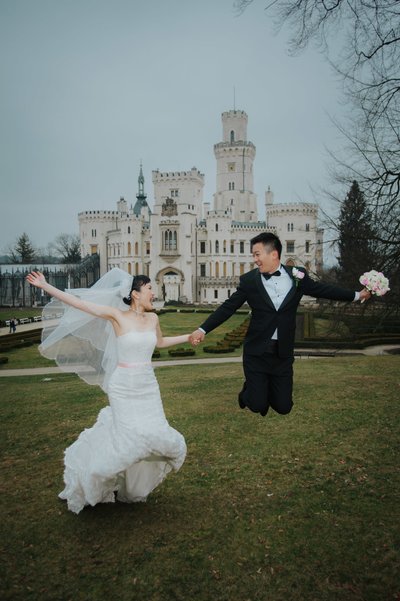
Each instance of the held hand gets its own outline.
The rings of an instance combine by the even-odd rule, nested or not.
[[[205,335],[202,331],[198,330],[195,330],[189,337],[189,342],[193,345],[191,346],[196,346],[205,339]]]
[[[364,288],[364,289],[360,291],[360,299],[361,303],[362,303],[371,298],[371,293],[368,289]]]
[[[40,272],[38,272],[32,271],[31,273],[27,275],[26,280],[32,285],[39,288],[43,288],[46,283],[46,280],[44,275]]]

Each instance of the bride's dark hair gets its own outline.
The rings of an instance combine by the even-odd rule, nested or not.
[[[147,284],[151,281],[149,277],[145,275],[135,275],[137,276],[133,276],[131,288],[130,292],[128,296],[123,298],[123,302],[128,305],[132,304],[131,303],[132,298],[131,294],[133,290],[134,291],[140,292],[140,290],[142,286]]]

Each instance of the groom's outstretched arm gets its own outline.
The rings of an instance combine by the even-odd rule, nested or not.
[[[247,301],[247,297],[240,283],[238,287],[233,295],[223,302],[221,306],[212,313],[199,327],[206,333],[209,333],[228,319]]]

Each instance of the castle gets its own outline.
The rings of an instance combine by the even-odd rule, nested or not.
[[[182,300],[188,302],[221,303],[235,291],[240,275],[254,268],[249,239],[266,230],[279,235],[283,245],[282,262],[289,265],[303,265],[310,271],[318,274],[323,264],[323,230],[318,227],[318,205],[309,203],[275,204],[271,189],[265,192],[265,221],[259,221],[256,195],[253,190],[253,164],[256,152],[255,144],[247,140],[248,115],[242,110],[230,110],[222,114],[222,141],[213,146],[217,165],[216,190],[212,204],[203,201],[204,175],[194,166],[189,171],[171,172],[153,171],[154,205],[150,208],[144,188],[144,179],[141,165],[135,204],[130,206],[123,197],[117,203],[117,210],[87,211],[79,213],[79,222],[82,256],[98,253],[100,257],[100,269],[101,275],[113,267],[118,267],[133,275],[144,273],[151,278],[156,297],[160,300]]]

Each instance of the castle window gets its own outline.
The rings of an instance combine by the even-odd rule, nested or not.
[[[200,241],[200,254],[205,254],[206,252],[206,242],[204,241]]]
[[[245,252],[244,249],[244,241],[240,241],[240,253],[244,253]]]
[[[240,275],[243,275],[245,271],[245,263],[240,263]]]
[[[215,231],[218,231],[218,224],[216,224],[215,227]]]
[[[235,137],[234,130],[231,130],[230,135],[230,143],[233,143],[235,141]]]
[[[176,231],[166,230],[163,234],[163,250],[168,251],[173,250],[177,250],[177,233]]]
[[[293,223],[288,223],[287,226],[287,230],[288,232],[293,231]]]
[[[305,252],[308,253],[310,252],[310,243],[311,242],[307,241],[305,243]]]
[[[230,246],[230,253],[233,254],[234,252],[234,241],[231,241]]]
[[[218,239],[215,243],[215,253],[218,254],[219,254],[219,243]]]
[[[138,242],[135,242],[135,255],[137,256],[139,254],[138,251]]]
[[[217,261],[215,265],[215,277],[217,277],[218,278],[220,274],[219,273],[219,262]]]
[[[224,240],[223,243],[223,252],[225,255],[226,251],[226,240]]]
[[[218,299],[218,290],[214,290],[214,299]]]
[[[170,189],[170,194],[171,198],[177,198],[179,196],[179,192],[178,189],[172,189],[171,191]]]
[[[295,252],[295,242],[293,241],[286,241],[286,252],[291,254]]]
[[[128,226],[127,231],[128,234],[132,233],[131,232],[130,226]]]
[[[225,261],[223,264],[223,277],[226,277],[227,275],[227,265]]]
[[[146,255],[150,255],[150,242],[146,242]]]
[[[127,253],[129,255],[131,255],[131,242],[128,242],[128,246]]]
[[[306,223],[306,228],[305,226],[306,232],[308,232],[310,231],[310,224],[308,223]]]
[[[228,188],[230,191],[235,189],[234,182],[229,182],[228,187]]]
[[[96,232],[97,234],[96,230],[97,229],[92,229],[92,237],[96,237]]]
[[[206,277],[206,265],[204,264],[200,264],[200,276],[202,277]]]
[[[231,290],[229,289],[228,288],[227,295],[229,299],[231,295]]]

